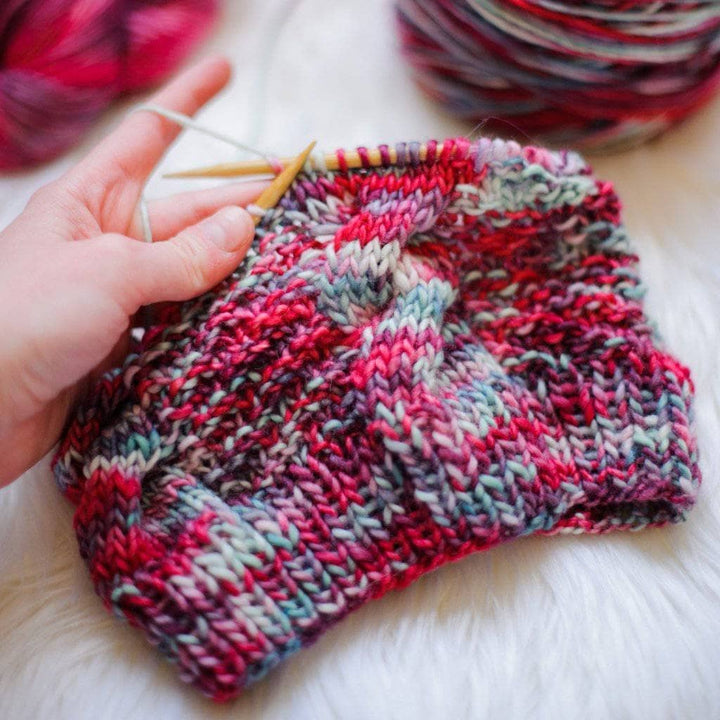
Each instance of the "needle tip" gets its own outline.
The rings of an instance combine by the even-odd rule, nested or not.
[[[312,141],[297,157],[280,172],[269,186],[263,191],[254,204],[255,206],[266,210],[274,207],[293,182],[304,166],[310,154],[316,145],[316,141]],[[255,218],[255,225],[261,220],[259,216]]]

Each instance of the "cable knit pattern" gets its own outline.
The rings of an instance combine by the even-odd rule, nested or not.
[[[77,507],[75,523],[81,550],[102,600],[176,662],[182,677],[217,699],[229,699],[360,605],[451,559],[530,533],[591,532],[639,528],[683,520],[695,497],[699,476],[689,416],[692,387],[687,369],[661,350],[641,307],[642,290],[612,187],[595,179],[579,155],[496,141],[455,139],[421,162],[417,143],[399,145],[397,166],[301,174],[278,206],[264,215],[248,257],[231,277],[200,299],[173,306],[138,340],[123,367],[105,375],[77,412],[54,461],[57,482]]]

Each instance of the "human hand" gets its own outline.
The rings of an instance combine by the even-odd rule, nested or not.
[[[239,207],[253,200],[262,188],[260,184],[231,186],[164,199],[148,206],[154,243],[142,243],[138,204],[144,182],[181,128],[157,115],[145,111],[133,113],[78,165],[54,182],[35,193],[20,216],[0,234],[0,466],[0,488],[39,460],[57,442],[71,407],[90,378],[121,362],[126,352],[131,319],[143,304],[184,300],[208,290],[236,268],[251,243],[254,231],[250,215]],[[192,115],[226,84],[231,70],[225,60],[213,59],[198,64],[159,92],[151,102],[164,108]]]

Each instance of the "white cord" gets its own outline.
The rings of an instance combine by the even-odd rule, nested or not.
[[[261,157],[271,165],[275,164],[275,159],[267,154],[238,141],[234,138],[202,125],[189,116],[151,104],[140,104],[129,112],[145,111],[154,113],[180,125],[181,127],[199,132],[237,148]],[[140,219],[145,242],[152,243],[152,232],[145,194],[146,183],[141,193],[139,204]]]

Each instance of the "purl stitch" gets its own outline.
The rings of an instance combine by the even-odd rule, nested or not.
[[[199,299],[170,307],[160,323],[147,330],[121,368],[104,375],[79,409],[54,460],[58,485],[76,505],[75,529],[97,591],[108,607],[137,627],[177,664],[182,678],[218,700],[230,698],[359,606],[450,560],[528,533],[601,532],[678,522],[692,506],[700,478],[690,421],[691,383],[687,369],[660,349],[641,307],[641,287],[611,185],[597,180],[578,155],[487,139],[446,141],[438,158],[421,163],[417,144],[401,144],[396,167],[304,173],[261,223],[249,255],[231,277]]]

